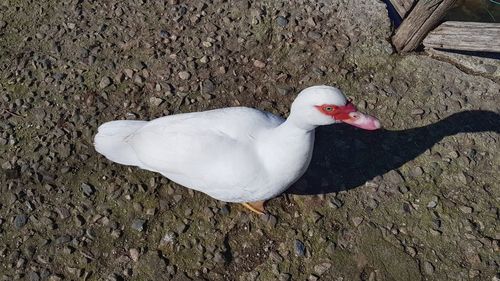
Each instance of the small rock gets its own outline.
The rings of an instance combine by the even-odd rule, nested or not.
[[[318,281],[319,279],[319,277],[313,274],[311,274],[307,279],[307,281]]]
[[[333,255],[335,251],[336,246],[335,243],[331,242],[329,242],[325,250],[329,255]]]
[[[322,275],[331,268],[332,264],[330,263],[324,262],[326,263],[317,264],[319,265],[314,266],[314,272],[320,276]]]
[[[279,281],[290,281],[292,277],[292,275],[288,273],[281,273],[278,278]]]
[[[404,182],[404,180],[400,173],[399,172],[395,170],[391,170],[391,171],[384,175],[383,178],[391,183],[396,184],[400,184]]]
[[[103,89],[111,85],[112,83],[112,82],[111,78],[108,77],[106,76],[102,78],[99,83],[99,87],[102,89]]]
[[[212,93],[215,89],[215,85],[210,79],[206,79],[206,80],[202,82],[204,83],[202,84],[203,88],[203,92],[208,93]]]
[[[411,111],[411,115],[420,115],[424,114],[425,111],[422,109],[420,109],[416,108],[418,109],[414,109]]]
[[[160,37],[163,38],[168,38],[170,35],[167,31],[163,30],[162,29],[159,33]]]
[[[411,174],[415,177],[421,176],[423,173],[424,172],[422,168],[418,166],[414,168],[413,168],[411,172]]]
[[[261,216],[263,220],[267,223],[272,227],[275,227],[277,223],[277,219],[274,215],[266,213],[262,216]]]
[[[427,208],[433,208],[437,206],[438,198],[437,196],[433,196],[431,199],[431,201],[427,204]]]
[[[6,22],[2,20],[0,20],[0,29],[2,29],[6,27],[7,26],[7,22]]]
[[[24,226],[27,222],[27,216],[23,214],[19,214],[21,215],[17,215],[14,219],[14,227],[18,229],[19,229]]]
[[[179,78],[183,80],[188,80],[191,76],[192,75],[188,72],[186,71],[182,71],[178,73]]]
[[[363,221],[363,218],[361,217],[356,217],[352,218],[352,221],[355,227],[359,226]]]
[[[291,88],[287,87],[277,87],[277,91],[280,95],[285,96],[291,93]]]
[[[207,56],[203,56],[200,60],[201,63],[205,64],[209,62],[209,58]]]
[[[473,212],[473,208],[469,206],[467,206],[463,205],[458,208],[465,214],[469,214]]]
[[[498,68],[497,66],[488,64],[484,64],[483,67],[484,70],[488,73],[492,74],[496,72]],[[1,27],[1,22],[0,24],[0,29]]]
[[[91,196],[95,191],[93,187],[86,183],[82,183],[81,185],[81,189],[84,195],[87,197]]]
[[[405,250],[406,250],[406,251],[411,257],[415,257],[415,256],[417,253],[416,249],[410,246],[407,246]]]
[[[329,206],[336,209],[339,208],[341,208],[343,206],[343,202],[336,198],[332,198],[329,202]]]
[[[278,16],[276,19],[276,24],[280,27],[286,27],[288,25],[288,21],[285,17],[281,16]]]
[[[54,241],[56,245],[64,244],[69,242],[71,241],[71,237],[67,235],[63,235],[55,239],[55,241]]]
[[[425,261],[424,264],[424,272],[428,275],[432,275],[434,273],[434,269],[435,269],[433,264],[427,261]]]
[[[304,256],[305,254],[305,246],[303,242],[299,240],[295,240],[294,242],[294,246],[295,254],[300,257]]]
[[[138,249],[133,248],[129,250],[129,254],[131,259],[135,262],[137,262],[139,259],[139,253]]]
[[[321,39],[322,35],[320,33],[313,31],[311,31],[307,33],[307,36],[312,39],[317,40]]]
[[[156,97],[150,97],[149,101],[150,105],[155,106],[159,106],[163,101],[163,99]]]
[[[132,69],[124,69],[124,72],[126,76],[130,79],[133,78],[134,72]]]
[[[254,60],[253,64],[254,64],[255,67],[259,68],[263,68],[267,65],[265,63],[259,60]]]
[[[28,274],[28,280],[31,281],[38,281],[40,280],[40,276],[38,275],[39,274],[33,271],[30,271]]]
[[[131,227],[135,230],[140,232],[144,230],[144,228],[146,221],[142,219],[134,219],[134,221],[132,223]]]
[[[165,246],[173,243],[175,239],[175,234],[171,232],[167,233],[166,233],[162,238],[160,242],[160,246]]]
[[[139,84],[137,85],[141,85],[145,82],[145,78],[142,75],[136,74],[134,76],[134,83]]]

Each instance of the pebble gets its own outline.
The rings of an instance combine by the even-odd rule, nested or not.
[[[134,219],[131,225],[131,227],[135,230],[140,232],[144,230],[144,228],[146,221],[142,219]]]
[[[23,214],[21,214],[16,216],[15,215],[14,222],[14,227],[18,229],[19,229],[25,225],[26,225],[27,221],[27,216]]]
[[[269,226],[274,227],[275,227],[277,223],[277,219],[274,215],[267,213],[261,216],[262,220],[264,220]]]
[[[276,19],[276,24],[280,27],[286,27],[288,25],[288,21],[285,17],[281,16],[278,16]]]
[[[312,39],[317,40],[321,39],[322,35],[320,33],[313,31],[311,31],[307,33],[307,36]]]
[[[288,281],[292,280],[292,275],[288,273],[282,273],[278,276],[278,280],[281,281]]]
[[[102,78],[101,79],[99,83],[99,88],[103,89],[111,85],[112,83],[112,82],[111,78],[110,78],[106,76]]]
[[[458,208],[465,214],[469,214],[473,212],[473,208],[469,206],[463,205]]]
[[[433,264],[427,261],[425,261],[424,264],[424,272],[428,275],[432,275],[434,273],[434,269],[435,269]]]
[[[178,73],[179,78],[183,80],[188,80],[191,76],[192,75],[188,72],[186,71],[182,71]]]
[[[307,281],[318,281],[319,279],[319,277],[313,274],[312,274],[308,276]]]
[[[163,99],[156,97],[152,96],[154,97],[150,97],[149,100],[150,105],[151,105],[156,107],[162,104],[163,103]]]
[[[0,29],[2,29],[6,27],[7,26],[7,22],[6,22],[2,20],[0,20]]]
[[[413,109],[410,114],[413,115],[421,115],[425,113],[426,112],[422,109]]]
[[[296,256],[297,256],[301,257],[305,255],[305,246],[303,242],[299,240],[295,240],[294,243],[294,248]]]
[[[277,91],[280,95],[285,96],[290,94],[291,92],[291,88],[287,87],[277,87]]]
[[[322,275],[332,267],[332,264],[330,263],[327,262],[319,264],[315,266],[314,267],[314,272],[320,276]]]
[[[438,202],[438,198],[437,196],[433,196],[431,199],[431,201],[427,204],[427,208],[432,208],[436,207]]]
[[[139,259],[139,250],[135,248],[133,248],[129,250],[129,254],[131,259],[135,262],[137,262]]]
[[[208,93],[210,93],[214,92],[215,89],[215,85],[212,80],[208,79],[204,80],[202,85],[203,87],[203,92]]]
[[[399,172],[395,170],[392,170],[383,176],[384,179],[393,184],[400,184],[404,182],[404,180],[400,173]]]
[[[28,274],[28,280],[31,281],[38,281],[40,280],[40,276],[38,275],[39,274],[33,271],[30,271]]]
[[[258,68],[263,68],[267,65],[265,63],[259,60],[254,60],[253,65]]]
[[[333,255],[335,251],[336,246],[335,243],[331,242],[329,242],[325,249],[326,253],[330,255]]]
[[[81,189],[84,195],[87,197],[91,196],[95,191],[95,189],[90,185],[86,183],[82,183],[81,185]]]
[[[363,222],[363,218],[361,217],[354,217],[353,216],[352,221],[355,227],[357,227]]]

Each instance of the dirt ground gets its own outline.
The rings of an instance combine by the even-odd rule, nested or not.
[[[500,87],[497,80],[465,73],[451,64],[419,54],[395,55],[388,39],[392,31],[385,4],[376,0],[336,1],[244,1],[228,0],[201,1],[106,0],[100,1],[62,0],[30,1],[0,0],[0,280],[351,280],[500,280]],[[91,142],[99,124],[113,119],[151,119],[169,114],[240,105],[255,107],[285,116],[296,93],[305,87],[319,84],[338,85],[361,110],[380,118],[385,130],[370,132],[339,125],[319,129],[312,163],[306,175],[285,194],[268,202],[269,215],[259,217],[234,204],[223,203],[177,185],[154,173],[114,164],[96,153]]]

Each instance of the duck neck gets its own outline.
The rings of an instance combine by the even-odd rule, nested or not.
[[[281,174],[286,178],[295,179],[304,173],[311,159],[314,142],[314,133],[315,131],[313,126],[304,126],[304,124],[296,123],[294,118],[289,117],[284,123],[268,132],[263,139],[259,148],[259,154],[266,160],[265,164],[268,170],[271,174]]]
[[[282,129],[291,133],[304,134],[310,133],[314,133],[314,131],[317,126],[306,122],[303,119],[299,118],[292,112],[290,115],[283,124],[282,124],[276,129]]]

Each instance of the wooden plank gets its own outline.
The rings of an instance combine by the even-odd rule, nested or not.
[[[413,7],[416,0],[390,0],[391,3],[400,16],[400,17],[404,19],[407,14],[412,8]]]
[[[423,42],[425,47],[432,48],[457,50],[472,51],[500,52],[500,23],[460,22],[450,21],[444,23],[429,33]]]
[[[392,37],[392,41],[396,49],[401,52],[408,52],[417,48],[428,33],[431,30],[436,26],[446,13],[458,0],[419,0],[407,17],[396,31],[395,35]]]

